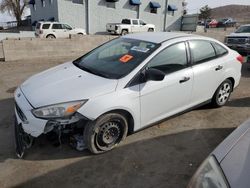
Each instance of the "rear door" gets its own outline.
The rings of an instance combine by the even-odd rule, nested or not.
[[[215,47],[213,46],[211,41],[203,40],[190,40],[189,42],[190,52],[191,50],[192,63],[193,63],[192,67],[194,75],[194,84],[191,102],[194,105],[196,105],[206,101],[212,98],[216,90],[221,83],[223,78],[223,72],[225,68],[224,57],[222,56],[218,56],[216,53]]]
[[[140,28],[139,23],[137,19],[132,19],[131,31],[134,33],[139,32],[140,32]]]

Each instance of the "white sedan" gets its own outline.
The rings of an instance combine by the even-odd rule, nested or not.
[[[238,86],[241,76],[241,70],[243,59],[239,54],[218,41],[213,39],[199,36],[179,33],[162,32],[127,35],[113,40],[95,49],[72,62],[65,63],[33,76],[24,82],[15,92],[16,134],[17,156],[22,157],[25,149],[31,146],[33,138],[52,132],[57,133],[59,139],[62,132],[66,132],[73,135],[79,134],[83,139],[86,146],[90,151],[96,154],[111,150],[124,140],[127,135],[174,115],[203,104],[211,102],[215,106],[219,107],[225,105],[229,98],[232,91]]]

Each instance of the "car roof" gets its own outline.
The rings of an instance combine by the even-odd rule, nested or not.
[[[37,23],[46,24],[58,23],[60,22],[56,22],[44,21],[40,21]]]
[[[250,24],[246,24],[244,25],[240,25],[243,26],[250,26]]]
[[[144,32],[146,33],[129,34],[122,37],[123,38],[134,39],[146,41],[154,43],[161,43],[166,41],[169,40],[182,37],[186,37],[195,36],[195,35],[185,33],[177,32]]]

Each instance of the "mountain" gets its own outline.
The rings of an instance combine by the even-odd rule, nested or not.
[[[250,23],[250,6],[246,5],[226,5],[228,6],[223,6],[215,8],[212,9],[212,12],[211,17],[217,19],[230,17],[237,20],[239,22],[246,22]]]

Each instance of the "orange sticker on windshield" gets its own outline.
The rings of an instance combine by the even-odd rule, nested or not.
[[[119,59],[122,63],[127,63],[129,61],[133,58],[133,56],[127,54],[123,56]]]

